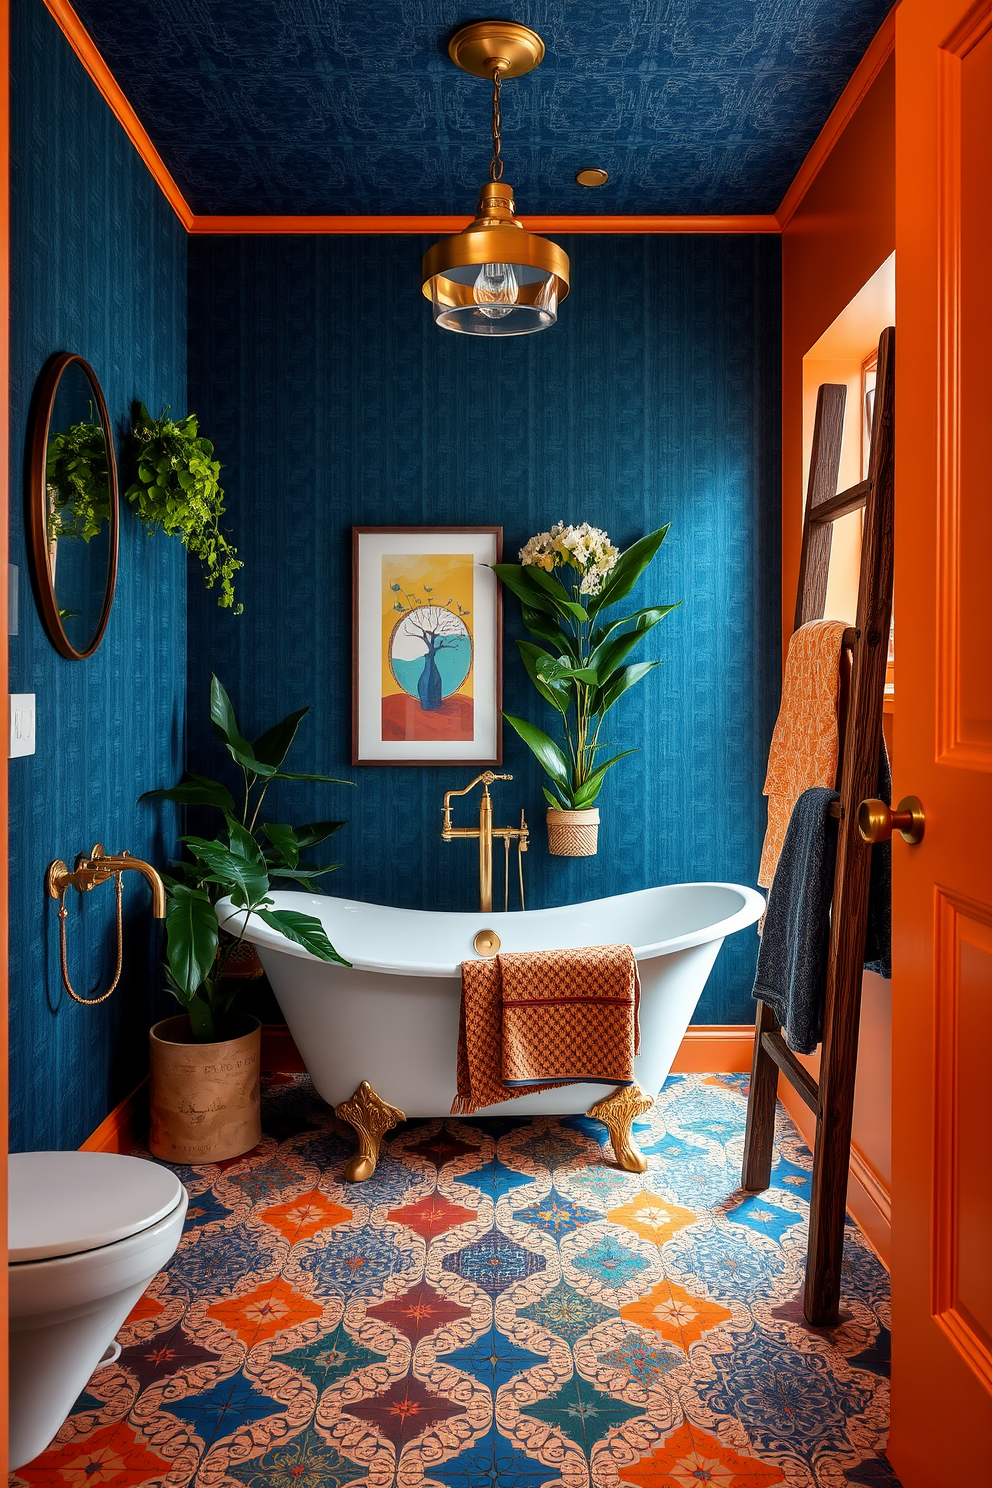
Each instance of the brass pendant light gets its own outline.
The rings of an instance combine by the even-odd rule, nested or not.
[[[423,294],[431,301],[435,323],[442,328],[468,334],[492,336],[521,335],[549,328],[557,319],[558,304],[569,292],[569,258],[557,244],[526,232],[516,217],[512,188],[502,182],[500,92],[503,79],[522,75],[538,65],[546,52],[541,38],[528,28],[512,22],[488,21],[467,25],[451,39],[448,53],[457,66],[475,76],[493,79],[492,146],[489,181],[481,186],[475,219],[463,232],[434,244],[423,258]]]

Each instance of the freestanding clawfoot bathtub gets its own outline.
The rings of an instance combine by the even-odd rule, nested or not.
[[[358,1133],[359,1149],[345,1176],[358,1182],[374,1173],[383,1134],[405,1118],[447,1116],[455,1094],[461,962],[477,955],[481,932],[495,932],[501,952],[626,943],[634,948],[641,984],[640,1019],[641,1051],[635,1062],[636,1085],[627,1088],[589,1082],[532,1094],[485,1108],[482,1115],[593,1113],[605,1122],[619,1163],[640,1172],[647,1164],[631,1140],[631,1122],[650,1107],[667,1075],[725,936],[755,923],[764,909],[764,898],[752,889],[722,882],[657,887],[584,903],[523,913],[449,913],[414,911],[292,891],[273,893],[274,906],[318,916],[337,952],[352,966],[321,962],[252,916],[244,934],[256,948],[293,1037],[319,1094]],[[235,932],[245,919],[225,899],[217,906],[221,925]]]

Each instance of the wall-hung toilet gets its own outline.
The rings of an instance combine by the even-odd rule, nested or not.
[[[150,1161],[116,1154],[72,1151],[10,1154],[9,1165],[10,1409],[10,1469],[20,1467],[47,1448],[140,1295],[178,1247],[188,1203],[188,1193],[173,1172]]]

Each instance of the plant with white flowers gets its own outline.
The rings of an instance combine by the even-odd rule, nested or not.
[[[612,544],[606,532],[587,523],[570,527],[559,521],[550,531],[534,535],[519,552],[519,564],[495,564],[495,573],[521,602],[523,623],[537,641],[517,641],[524,665],[539,694],[560,715],[563,745],[530,722],[505,713],[505,717],[534,754],[550,779],[552,789],[544,788],[545,797],[553,809],[582,810],[593,806],[608,770],[633,749],[626,749],[600,762],[600,733],[604,717],[626,692],[660,663],[627,661],[646,634],[677,605],[667,604],[642,609],[608,622],[601,613],[627,596],[657,553],[668,531],[668,525],[646,536],[622,553]]]

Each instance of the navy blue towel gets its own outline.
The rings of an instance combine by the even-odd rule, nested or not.
[[[812,1054],[821,1040],[838,824],[830,815],[831,804],[840,798],[835,791],[817,786],[801,793],[793,810],[768,898],[761,939],[753,996],[773,1008],[789,1047],[798,1053]],[[891,845],[887,842],[872,849],[865,955],[865,968],[890,977],[891,873]],[[879,764],[879,795],[889,804],[891,793],[888,761],[883,742]]]

